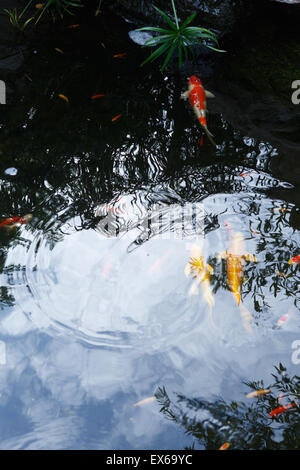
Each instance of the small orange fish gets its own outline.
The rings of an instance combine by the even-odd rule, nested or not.
[[[283,394],[280,394],[277,401],[278,403],[278,405],[283,397]]]
[[[258,397],[258,396],[270,393],[272,391],[269,389],[264,389],[260,390],[251,392],[246,395],[246,398],[251,398]]]
[[[102,279],[106,279],[108,276],[110,272],[112,267],[112,263],[111,260],[108,260],[103,267],[102,272]]]
[[[133,404],[134,407],[139,406],[150,403],[151,402],[153,402],[157,399],[153,396],[149,397],[148,397],[144,399]]]
[[[101,41],[101,46],[104,48],[106,48],[105,44],[102,42]]]
[[[287,212],[289,210],[286,208],[273,208],[272,211],[274,213],[277,211],[283,212]]]
[[[251,228],[250,227],[250,231],[256,236],[260,235],[258,234],[260,233],[256,231]]]
[[[289,316],[287,315],[289,314],[287,314],[283,315],[279,320],[278,319],[277,326],[280,326],[284,324],[287,320]]]
[[[39,9],[43,8],[44,4],[43,3],[39,3],[35,5],[36,10],[37,9]]]
[[[250,173],[248,172],[244,173],[242,173],[238,175],[242,177],[249,176],[250,176]]]
[[[76,28],[80,26],[80,24],[75,24],[67,26],[68,29],[72,29]]]
[[[290,264],[298,264],[300,261],[300,255],[298,255],[292,258],[287,262]]]
[[[58,98],[59,97],[68,103],[69,103],[69,99],[64,95],[62,94],[58,94]]]
[[[174,250],[169,249],[167,253],[152,264],[149,269],[149,273],[156,272],[154,271],[159,271],[161,267],[165,264],[166,260],[168,259],[170,255],[173,251]]]
[[[126,55],[126,53],[121,53],[113,55],[114,58],[124,58]]]
[[[277,271],[276,274],[284,278],[288,277],[283,273],[279,271]]]
[[[224,443],[218,450],[219,450],[223,451],[228,449],[230,445],[230,443],[226,442],[228,443]]]
[[[269,413],[269,416],[274,417],[272,416],[277,416],[277,415],[282,413],[294,406],[296,406],[296,403],[292,403],[287,405],[279,407],[273,410]]]
[[[105,94],[98,94],[91,96],[91,99],[98,99],[105,96]]]
[[[118,115],[114,117],[113,117],[111,121],[113,122],[117,120],[121,117],[122,114],[120,114]]]
[[[65,53],[60,49],[58,48],[55,48],[55,52],[56,51],[63,54]]]

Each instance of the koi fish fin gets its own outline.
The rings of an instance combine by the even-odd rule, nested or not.
[[[208,270],[210,274],[213,274],[214,272],[213,267],[212,269],[211,265],[208,264],[206,265]]]
[[[228,252],[227,250],[224,252],[219,253],[216,257],[218,259],[227,259],[228,257]]]
[[[207,127],[202,125],[202,126],[206,133],[208,138],[212,144],[212,145],[216,147],[216,143],[214,141],[212,137],[212,134],[208,131]]]
[[[257,260],[255,256],[248,253],[245,257],[244,257],[246,261],[258,262],[257,261]]]
[[[209,91],[207,90],[205,90],[206,97],[209,98],[215,98],[215,95]]]
[[[198,295],[199,291],[198,284],[199,286],[199,282],[195,281],[194,281],[190,289],[189,290],[189,296],[196,295]]]
[[[187,277],[192,274],[192,267],[190,263],[187,263],[184,270],[185,276]]]
[[[188,99],[189,95],[189,90],[186,91],[182,93],[181,94],[181,99],[186,99],[184,100]]]

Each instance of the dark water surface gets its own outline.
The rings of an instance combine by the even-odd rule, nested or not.
[[[121,44],[113,24],[110,31],[90,29],[83,21],[79,28],[67,30],[63,25],[41,42],[31,41],[29,56],[19,77],[10,87],[8,105],[0,109],[0,168],[1,186],[0,219],[33,213],[32,221],[13,230],[0,229],[1,271],[0,337],[2,350],[0,369],[0,449],[19,449],[181,449],[193,442],[181,429],[163,417],[156,402],[134,407],[134,403],[152,396],[158,386],[189,396],[243,400],[247,391],[241,381],[264,379],[268,384],[274,364],[284,363],[291,373],[299,373],[299,366],[292,362],[292,342],[300,339],[299,276],[296,265],[289,265],[288,260],[299,253],[299,219],[293,173],[289,180],[271,172],[272,166],[280,156],[280,149],[234,129],[221,114],[209,114],[208,123],[218,145],[215,150],[204,136],[204,146],[199,145],[201,132],[187,104],[179,99],[186,86],[186,78],[170,72],[161,74],[156,67],[141,69],[137,46],[128,39]],[[226,263],[216,256],[230,248],[230,237],[239,232],[243,235],[246,253],[254,254],[258,262],[245,262],[242,304],[252,314],[251,333],[243,325],[239,308],[227,286]],[[214,270],[211,280],[214,298],[212,313],[213,324],[200,285],[198,294],[190,295],[194,280],[184,274],[195,244],[200,247],[205,260]],[[114,53],[127,53],[124,58],[113,58]],[[105,94],[104,98],[90,99],[95,94]],[[287,320],[281,325],[277,321],[287,314]],[[58,93],[67,96],[69,103],[59,98]],[[150,229],[144,222],[151,219]]]

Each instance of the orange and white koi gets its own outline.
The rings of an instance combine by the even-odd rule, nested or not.
[[[295,404],[297,403],[291,403],[277,408],[271,411],[269,414],[270,417],[276,416],[286,411],[292,407],[297,405]]]
[[[200,124],[204,130],[212,145],[216,146],[216,144],[212,138],[212,134],[208,131],[206,119],[206,98],[209,97],[213,98],[214,96],[210,91],[205,90],[199,78],[193,75],[189,78],[188,90],[180,95],[184,99],[189,98],[192,107],[195,113]]]
[[[253,332],[249,322],[252,317],[251,313],[241,304],[242,283],[244,279],[243,271],[244,265],[244,261],[250,261],[257,262],[255,256],[250,254],[244,255],[245,251],[243,235],[240,233],[236,233],[231,240],[230,246],[230,250],[219,254],[216,258],[223,258],[227,259],[227,281],[230,289],[240,309],[243,325],[249,332]]]
[[[271,390],[269,389],[262,389],[260,390],[254,391],[247,394],[246,397],[247,398],[252,398],[256,397],[270,393],[271,393]]]
[[[21,217],[14,217],[6,219],[0,223],[0,228],[5,227],[11,229],[11,228],[15,228],[20,224],[25,224],[29,222],[32,219],[33,215],[31,214],[26,214],[25,216]]]
[[[287,262],[290,264],[298,264],[300,261],[300,255],[298,255],[292,258]]]

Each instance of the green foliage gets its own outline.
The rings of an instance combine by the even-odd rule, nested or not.
[[[195,398],[188,398],[177,393],[177,404],[171,401],[164,387],[158,389],[155,396],[161,407],[160,411],[164,414],[166,418],[178,423],[185,428],[187,434],[191,435],[199,445],[207,450],[216,450],[226,442],[230,442],[230,449],[255,450],[290,450],[299,448],[300,416],[299,412],[300,392],[300,376],[289,377],[284,366],[279,363],[279,367],[275,367],[277,375],[272,374],[275,381],[271,386],[265,387],[263,381],[253,382],[244,382],[253,391],[269,388],[272,392],[252,399],[250,403],[238,402],[227,403],[221,399],[211,402]],[[294,402],[294,407],[271,417],[270,412],[277,408]]]
[[[50,10],[51,14],[53,15],[57,14],[62,18],[65,13],[72,15],[74,14],[70,8],[75,7],[81,7],[83,6],[81,0],[48,0],[44,5],[41,10],[41,12],[36,21],[36,23],[38,22],[44,13],[48,10]],[[30,3],[34,0],[30,0],[30,2],[28,3]]]
[[[74,14],[71,10],[72,7],[83,7],[81,0],[49,0],[43,4],[43,6],[36,11],[34,15],[27,19],[22,23],[20,21],[23,16],[33,2],[33,0],[29,0],[29,1],[21,13],[18,13],[18,10],[16,8],[12,9],[3,9],[9,15],[11,24],[19,30],[23,32],[26,27],[33,19],[37,17],[35,23],[37,24],[45,12],[48,11],[51,15],[54,20],[57,14],[62,18],[65,13],[72,15]]]
[[[13,8],[15,9],[4,9],[4,10],[8,15],[11,23],[14,27],[20,31],[24,31],[28,24],[32,21],[34,17],[29,18],[23,22],[21,22],[21,19],[25,11],[24,10],[20,13],[19,14],[17,8]]]
[[[193,45],[200,44],[219,52],[226,52],[207,44],[203,41],[212,41],[218,46],[218,41],[215,33],[209,30],[204,28],[188,26],[196,17],[196,13],[193,14],[183,22],[182,26],[179,26],[174,0],[171,0],[175,19],[175,23],[162,11],[153,5],[154,9],[159,13],[169,26],[169,28],[151,27],[145,27],[137,29],[137,31],[146,31],[147,32],[162,33],[146,41],[142,47],[147,47],[158,46],[156,50],[145,60],[142,62],[141,66],[150,61],[154,61],[163,54],[166,53],[166,57],[160,71],[163,71],[168,64],[176,48],[178,53],[178,64],[181,69],[183,62],[183,55],[185,60],[187,60],[190,52],[194,57]]]

